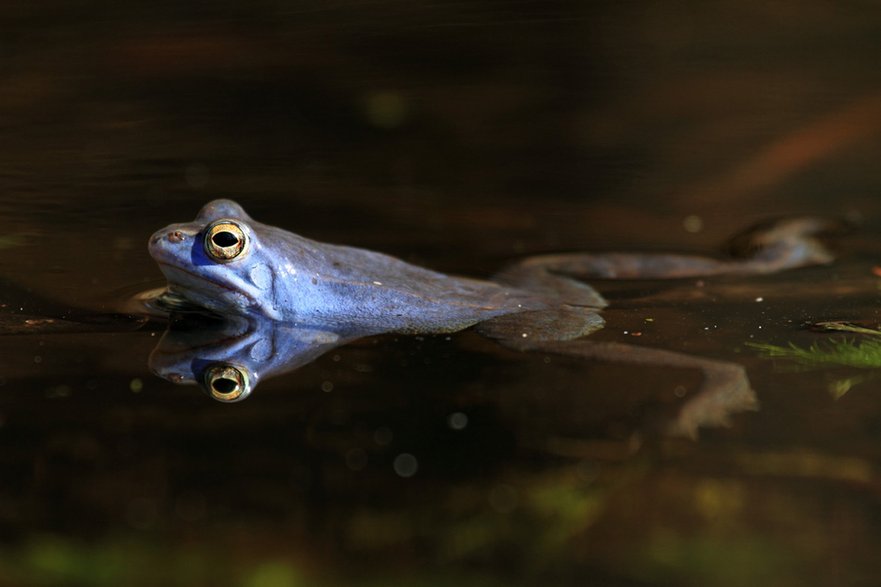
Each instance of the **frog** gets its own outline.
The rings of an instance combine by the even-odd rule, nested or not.
[[[322,243],[253,219],[237,202],[219,198],[204,205],[193,221],[168,225],[149,237],[148,250],[168,282],[160,299],[201,308],[218,315],[258,324],[265,322],[308,335],[305,340],[350,342],[360,337],[389,333],[414,334],[451,333],[471,328],[511,349],[638,364],[650,364],[701,370],[704,378],[689,404],[698,416],[679,415],[679,432],[689,435],[708,422],[727,420],[729,410],[713,410],[715,404],[755,406],[755,397],[743,367],[734,363],[662,349],[585,338],[604,327],[602,311],[609,303],[588,280],[705,278],[710,276],[763,274],[830,262],[835,258],[822,237],[840,228],[838,221],[809,215],[782,219],[747,230],[731,240],[733,254],[723,258],[677,253],[565,253],[530,256],[515,262],[487,279],[450,275],[409,263],[387,254],[344,245]],[[248,395],[241,379],[220,368],[203,382],[217,400],[237,401]]]
[[[309,329],[259,317],[231,316],[209,318],[197,313],[177,313],[170,321],[148,359],[149,368],[157,376],[177,385],[198,386],[213,399],[225,404],[243,401],[265,380],[283,375],[301,368],[327,353],[357,340],[362,334],[356,330],[340,331]],[[723,414],[727,417],[754,408],[756,400],[747,387],[740,387],[737,394],[724,385],[710,385],[706,391],[683,398],[670,406],[665,402],[646,402],[641,408],[637,424],[643,433],[682,436],[684,431],[694,438],[697,429],[717,426]],[[518,379],[510,385],[527,387],[535,381]],[[437,343],[445,345],[454,344],[450,337],[442,337]],[[717,379],[722,369],[709,369]],[[413,343],[421,346],[426,341],[423,337]],[[333,362],[342,360],[340,354],[335,354]],[[518,393],[508,388],[505,393]],[[322,392],[329,391],[323,383]]]

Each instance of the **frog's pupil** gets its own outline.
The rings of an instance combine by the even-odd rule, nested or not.
[[[212,236],[212,240],[217,246],[222,247],[228,247],[236,245],[238,242],[238,238],[233,233],[226,231],[221,231]]]
[[[212,386],[216,391],[220,393],[227,394],[233,392],[237,388],[238,384],[237,382],[231,379],[227,378],[218,378],[212,382]]]

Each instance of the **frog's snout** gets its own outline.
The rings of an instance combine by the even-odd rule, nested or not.
[[[148,245],[148,249],[151,255],[155,258],[162,258],[170,256],[176,257],[184,251],[181,247],[188,248],[187,242],[192,238],[196,238],[197,231],[184,226],[172,225],[157,231],[149,238]]]
[[[175,244],[182,242],[185,238],[184,233],[179,230],[163,230],[157,232],[152,235],[149,242],[150,246],[156,246],[164,239],[168,240],[170,243]]]

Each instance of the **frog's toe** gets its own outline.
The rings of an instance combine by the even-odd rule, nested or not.
[[[820,241],[846,234],[853,231],[855,225],[851,221],[835,217],[807,216],[794,216],[770,220],[755,225],[731,237],[723,247],[727,253],[738,258],[754,257],[759,251],[784,244],[801,243],[810,243],[817,251],[821,248],[831,257],[827,244]]]

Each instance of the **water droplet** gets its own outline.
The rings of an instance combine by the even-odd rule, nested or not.
[[[451,429],[456,430],[461,430],[465,428],[468,423],[468,418],[466,414],[462,412],[456,412],[449,415],[448,420],[448,424]]]
[[[394,460],[393,466],[396,473],[403,478],[408,478],[414,476],[418,470],[418,461],[415,456],[409,453],[400,453]]]
[[[688,215],[683,220],[683,226],[686,231],[690,233],[695,233],[700,232],[703,228],[703,221],[701,217],[697,215]]]

